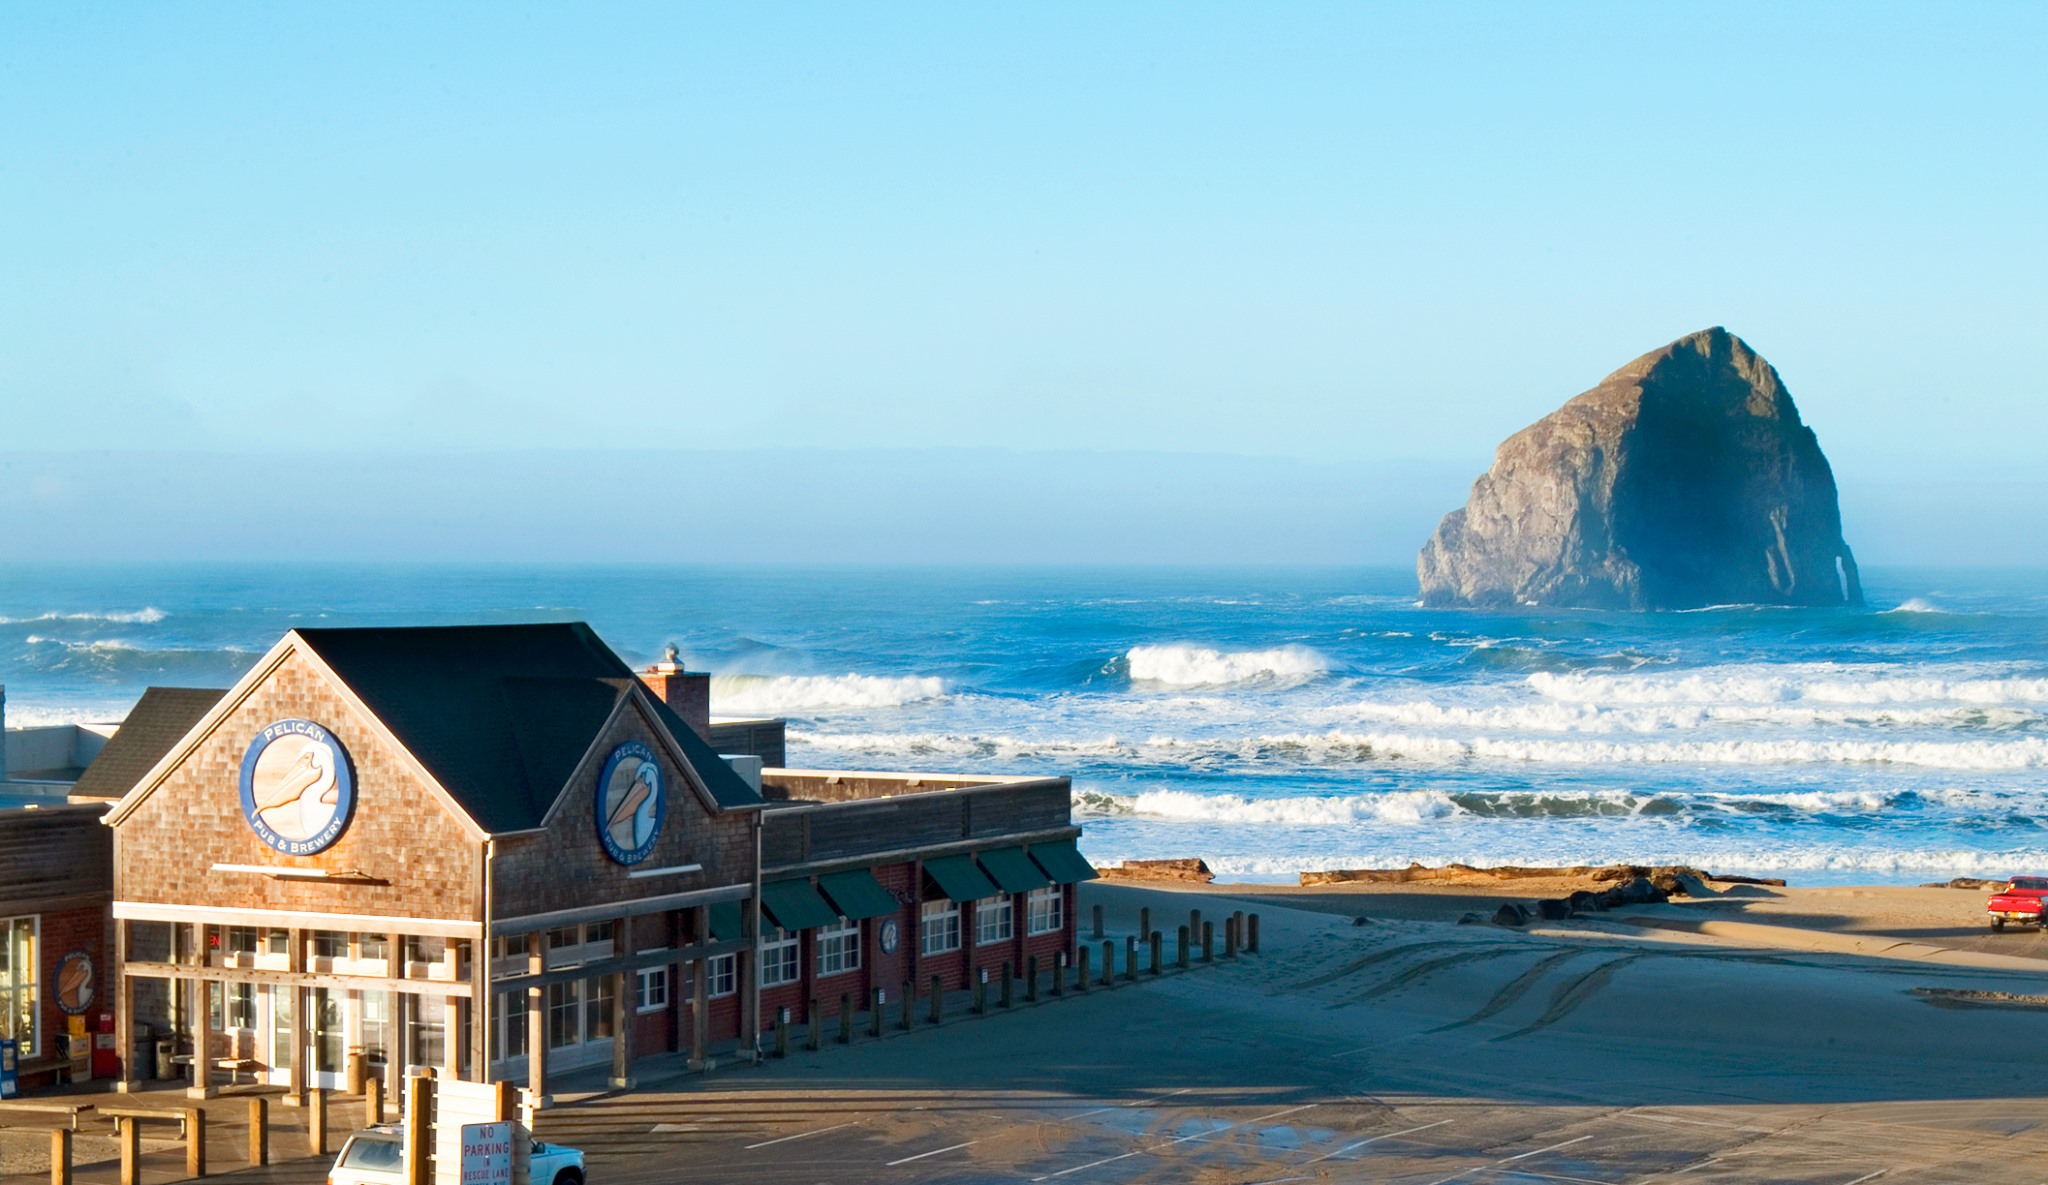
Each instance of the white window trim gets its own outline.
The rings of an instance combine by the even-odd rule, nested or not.
[[[728,998],[737,994],[737,955],[728,953],[711,957],[707,962],[707,999],[717,999]],[[727,985],[722,991],[717,987],[722,977]]]
[[[813,932],[814,940],[813,966],[815,978],[820,979],[856,972],[861,968],[861,944],[860,923],[841,917],[833,925],[816,928]],[[838,954],[839,965],[830,970],[827,969],[825,946],[827,940],[843,943]]]
[[[959,903],[947,898],[923,903],[919,917],[920,953],[926,956],[949,954],[960,950],[964,936],[961,931],[961,909]],[[935,922],[946,923],[936,927],[942,936],[950,932],[951,945],[935,946],[932,941]]]
[[[1064,887],[1055,885],[1044,889],[1033,890],[1026,896],[1027,936],[1035,936],[1059,932],[1064,929],[1065,913]],[[1047,924],[1041,925],[1040,912],[1036,907],[1036,902],[1049,901],[1055,908],[1046,912],[1058,914]]]
[[[8,940],[16,923],[24,921],[31,923],[32,935],[27,969],[13,967],[7,989],[11,1009],[15,993],[29,991],[33,1001],[27,1038],[19,1047],[18,1056],[24,1060],[42,1055],[44,1051],[43,1017],[46,1007],[40,973],[44,953],[41,938],[40,915],[18,915],[0,918],[0,941]]]
[[[1015,936],[1015,906],[1013,896],[1004,892],[994,897],[982,899],[975,902],[976,946],[990,946],[1012,941]],[[985,937],[984,922],[991,915],[1003,917],[1003,933],[994,937]]]
[[[650,1014],[665,1011],[670,1005],[670,967],[664,966],[640,969],[636,973],[635,994],[636,1014]],[[661,986],[661,1000],[655,1003],[647,1003],[647,985],[658,979]]]
[[[779,936],[774,938],[763,937],[759,945],[759,985],[764,988],[785,986],[802,980],[802,955],[798,935],[776,929],[770,932]],[[771,965],[776,968],[777,978],[772,980],[768,978]],[[786,978],[781,975],[785,967],[791,968]],[[794,958],[784,957],[783,951],[792,952]]]

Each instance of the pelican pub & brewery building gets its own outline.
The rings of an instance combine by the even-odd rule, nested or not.
[[[954,988],[1075,952],[1075,884],[1096,875],[1077,851],[1067,780],[784,769],[780,720],[712,721],[708,678],[667,661],[636,673],[583,624],[292,630],[228,691],[151,691],[80,780],[119,796],[103,816],[113,838],[111,920],[123,1082],[137,1078],[137,1030],[162,1039],[196,1090],[245,1079],[306,1089],[358,1089],[364,1076],[381,1075],[395,1096],[409,1067],[473,1081],[515,1081],[545,1106],[550,1081],[568,1073],[630,1086],[635,1058],[671,1052],[695,1062],[752,1055],[785,1008],[789,1024],[837,1026],[843,998],[859,1010],[877,988],[896,1001],[906,983]]]

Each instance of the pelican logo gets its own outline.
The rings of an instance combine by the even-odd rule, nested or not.
[[[76,950],[67,954],[59,961],[57,969],[58,989],[57,1002],[60,1009],[66,1015],[81,1015],[87,1012],[96,998],[94,965],[91,955],[83,950]]]
[[[300,856],[318,853],[333,844],[347,826],[353,808],[353,781],[347,755],[337,739],[324,727],[311,721],[293,719],[276,722],[260,732],[245,753],[240,776],[240,797],[245,817],[254,832],[269,846],[288,855]]]
[[[651,749],[642,743],[626,741],[615,748],[605,762],[597,786],[595,801],[595,821],[603,848],[613,861],[628,866],[648,858],[660,833],[665,813],[665,797],[661,770]]]

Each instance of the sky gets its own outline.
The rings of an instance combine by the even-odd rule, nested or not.
[[[0,6],[0,453],[156,456],[164,498],[204,512],[212,496],[190,458],[334,455],[374,468],[381,456],[549,450],[824,451],[889,458],[910,450],[1142,455],[1195,478],[1236,456],[1355,473],[1360,501],[1408,490],[1424,465],[1450,510],[1497,442],[1639,353],[1706,325],[1727,325],[1776,364],[1845,485],[1879,490],[1868,506],[1967,506],[2032,487],[2048,413],[2040,365],[2048,335],[2048,7],[2038,5],[1132,4],[20,5]],[[0,506],[58,514],[37,488],[33,456],[0,476]],[[1906,560],[1939,549],[1941,530],[1865,519]],[[1153,524],[1193,550],[1207,545],[1198,511],[1182,507]]]

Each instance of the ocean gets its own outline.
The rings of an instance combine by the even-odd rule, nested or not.
[[[1091,859],[1200,856],[1227,879],[1291,880],[1300,870],[1430,864],[1673,862],[1807,883],[1901,883],[2048,868],[2048,573],[1869,569],[1867,611],[1730,607],[1671,614],[1421,609],[1409,569],[591,567],[217,566],[11,567],[0,571],[0,670],[10,725],[119,718],[146,685],[227,686],[291,625],[377,625],[587,619],[629,662],[651,662],[672,642],[692,666],[713,671],[714,712],[788,716],[792,766],[1070,775]]]

